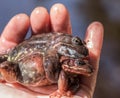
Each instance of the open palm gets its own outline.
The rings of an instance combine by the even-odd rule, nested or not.
[[[19,14],[13,17],[7,25],[4,30],[0,37],[0,52],[6,51],[10,48],[14,47],[15,46],[24,40],[25,37],[30,26],[31,26],[33,35],[35,34],[46,33],[51,31],[67,33],[72,34],[72,30],[69,18],[69,14],[67,10],[64,5],[60,4],[54,4],[51,9],[50,13],[49,15],[46,9],[47,8],[39,7],[35,8],[31,14],[30,18],[25,14]],[[93,75],[89,77],[85,78],[86,77],[82,77],[80,87],[81,87],[79,91],[75,94],[78,96],[80,96],[80,98],[92,98],[95,86],[98,69],[99,61],[101,50],[103,38],[103,26],[98,22],[93,22],[88,28],[86,32],[85,40],[88,48],[89,50],[89,59],[92,66],[93,64],[93,66],[95,70]],[[47,95],[53,93],[51,92],[55,91],[57,86],[56,85],[54,86],[44,87],[43,89],[37,88],[28,88],[30,89]],[[19,87],[19,89],[23,89],[19,85],[15,84],[14,85],[15,87]],[[17,93],[15,93],[14,96],[16,95],[17,96]],[[39,98],[42,98],[42,95],[40,95],[41,97]],[[19,98],[20,97],[15,97],[15,98]],[[35,97],[30,97],[33,98]],[[6,90],[7,92],[7,89]],[[10,91],[9,92],[10,94]]]

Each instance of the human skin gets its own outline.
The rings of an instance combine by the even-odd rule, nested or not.
[[[72,30],[69,15],[69,13],[65,6],[61,4],[57,4],[53,5],[50,11],[50,14],[48,13],[46,8],[42,7],[38,7],[34,9],[29,17],[25,14],[22,13],[14,16],[8,23],[4,29],[0,37],[0,51],[1,53],[8,50],[9,49],[16,46],[18,44],[23,41],[25,37],[30,26],[31,26],[32,30],[32,35],[36,34],[45,33],[52,31],[66,33],[72,34]],[[92,98],[94,91],[94,87],[95,89],[97,75],[99,66],[99,62],[101,51],[103,39],[103,27],[101,23],[97,22],[92,22],[88,27],[86,31],[85,39],[84,39],[89,50],[89,61],[92,66],[93,64],[94,70],[94,72],[92,76],[85,78],[87,77],[81,77],[81,80],[80,89],[76,94],[76,96],[80,96],[77,98]],[[49,94],[54,91],[55,86],[51,86],[52,89],[47,88],[47,86],[45,90],[42,90],[47,94]],[[40,98],[42,98],[42,95],[40,95]],[[14,94],[14,95],[15,96],[17,93]],[[39,91],[41,91],[40,89]],[[15,98],[17,98],[16,96]],[[9,92],[10,94],[10,91]]]

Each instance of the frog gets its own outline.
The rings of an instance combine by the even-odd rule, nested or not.
[[[93,67],[88,61],[89,52],[86,46],[86,43],[76,36],[74,36],[70,34],[58,32],[51,32],[47,33],[44,33],[36,35],[34,35],[28,39],[25,40],[21,43],[16,46],[12,49],[9,49],[9,52],[0,55],[0,79],[1,81],[5,81],[9,83],[17,83],[23,85],[23,86],[40,87],[56,84],[58,85],[58,90],[57,90],[51,94],[50,93],[50,98],[55,98],[57,95],[57,98],[61,98],[63,96],[71,96],[77,92],[80,86],[80,78],[79,78],[81,75],[87,77],[91,76],[93,72]]]

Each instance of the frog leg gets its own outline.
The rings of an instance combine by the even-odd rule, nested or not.
[[[58,82],[58,90],[51,94],[50,97],[51,98],[62,98],[60,97],[65,96],[69,98],[73,96],[72,95],[76,93],[78,90],[80,86],[79,84],[80,84],[79,78],[77,77],[71,77],[70,75],[70,77],[63,71],[61,71]]]
[[[20,76],[19,73],[20,71],[17,65],[17,64],[7,61],[3,62],[0,64],[0,77],[1,81],[5,81],[11,83],[13,83],[17,81],[18,76]]]
[[[33,53],[35,54],[32,54],[28,56],[27,55],[24,59],[20,59],[17,63],[9,62],[11,61],[6,61],[0,64],[0,77],[2,81],[3,79],[9,83],[14,83],[16,82],[24,85],[28,85],[35,86],[44,85],[48,83],[47,79],[46,81],[45,78],[45,74],[43,66],[43,57],[42,55],[38,53]],[[40,82],[38,81],[40,80],[42,81],[44,78],[44,83]]]
[[[61,64],[60,64],[58,55],[54,53],[50,52],[53,54],[47,54],[44,59],[44,67],[47,79],[53,83],[57,83],[59,76],[61,68]]]
[[[69,91],[72,93],[70,94],[75,94],[78,90],[80,87],[80,77],[78,76],[74,77],[70,77],[69,80]]]
[[[19,62],[19,68],[21,73],[22,79],[17,80],[22,84],[29,86],[35,86],[33,87],[38,86],[42,85],[42,86],[47,84],[49,82],[46,80],[45,73],[43,65],[43,55],[39,53],[34,53],[30,55],[25,57],[25,58],[20,61]]]
[[[50,98],[62,98],[60,97],[65,96],[70,97],[71,96],[71,92],[69,90],[68,92],[69,85],[69,81],[67,76],[65,72],[63,71],[61,71],[59,76],[58,85],[58,90],[54,92],[50,95]]]

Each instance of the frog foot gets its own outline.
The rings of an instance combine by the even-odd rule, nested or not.
[[[50,98],[72,98],[72,94],[71,91],[60,92],[58,89],[57,91],[53,92],[50,96]]]

